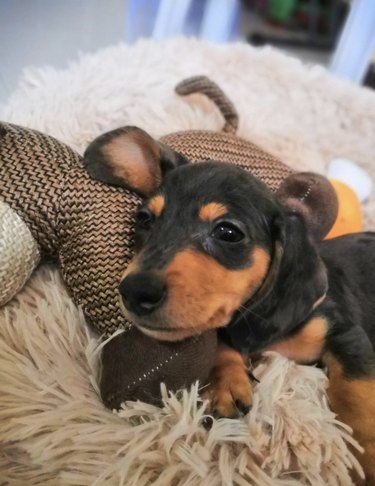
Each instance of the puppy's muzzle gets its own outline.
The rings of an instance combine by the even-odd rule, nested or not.
[[[145,316],[150,314],[160,308],[166,299],[167,292],[167,288],[163,280],[159,277],[149,272],[132,272],[119,284],[119,289],[125,308],[130,312],[138,316]]]

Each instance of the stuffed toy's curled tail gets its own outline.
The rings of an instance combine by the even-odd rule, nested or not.
[[[232,102],[228,98],[218,85],[207,77],[202,75],[203,76],[194,76],[180,82],[175,89],[178,94],[183,96],[198,93],[206,95],[218,108],[222,114],[225,120],[225,124],[222,130],[223,132],[232,133],[236,133],[239,121],[237,112]]]

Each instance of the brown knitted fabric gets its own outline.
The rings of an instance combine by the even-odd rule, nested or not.
[[[119,306],[117,287],[123,273],[133,254],[133,215],[140,201],[139,197],[134,193],[91,180],[82,167],[78,166],[71,169],[66,176],[65,185],[61,192],[59,217],[57,227],[60,242],[59,257],[63,277],[75,301],[82,306],[87,319],[99,333],[107,335],[121,327],[129,325],[123,315]]]
[[[265,152],[251,143],[232,134],[218,132],[198,130],[187,131],[179,132],[162,137],[161,141],[184,155],[193,162],[201,162],[205,160],[214,160],[233,163],[247,170],[264,181],[273,191],[277,190],[283,180],[294,172],[275,157]]]
[[[80,159],[79,155],[65,145],[52,138],[33,130],[5,123],[0,123],[0,197],[14,209],[24,221],[39,244],[43,255],[56,258],[58,246],[58,237],[56,231],[56,222],[59,200],[59,195],[64,182],[65,176],[70,167],[77,165]]]
[[[2,123],[0,145],[0,197],[16,210],[29,227],[34,237],[39,244],[44,256],[59,258],[64,279],[71,294],[77,304],[81,305],[89,322],[102,334],[111,333],[125,324],[118,302],[116,291],[120,276],[132,255],[132,216],[140,199],[133,193],[105,185],[90,179],[80,164],[82,158],[66,146],[53,138],[31,130]]]

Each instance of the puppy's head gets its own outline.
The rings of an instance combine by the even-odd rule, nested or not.
[[[192,165],[179,154],[156,142],[144,132],[134,127],[117,130],[94,141],[85,154],[85,167],[95,178],[135,190],[148,198],[137,214],[136,237],[137,254],[124,273],[119,284],[120,301],[126,315],[145,333],[159,339],[178,340],[211,329],[225,326],[256,296],[263,298],[268,294],[279,271],[285,244],[286,213],[264,184],[247,172],[234,165],[211,161]]]

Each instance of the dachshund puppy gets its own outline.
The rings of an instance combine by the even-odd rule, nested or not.
[[[299,363],[323,362],[328,369],[330,383],[328,391],[331,405],[341,419],[353,428],[355,436],[366,450],[361,460],[366,472],[368,484],[375,483],[375,233],[355,234],[317,243],[313,242],[300,215],[287,211],[265,185],[249,173],[234,165],[211,161],[191,164],[181,155],[158,143],[137,127],[125,127],[99,137],[87,149],[84,159],[87,170],[94,178],[129,188],[149,198],[136,215],[136,256],[124,273],[119,284],[119,293],[124,312],[143,332],[157,339],[176,341],[217,327],[220,341],[210,383],[209,394],[213,410],[220,416],[233,417],[250,409],[252,394],[247,367],[247,357],[265,350],[274,350]]]

